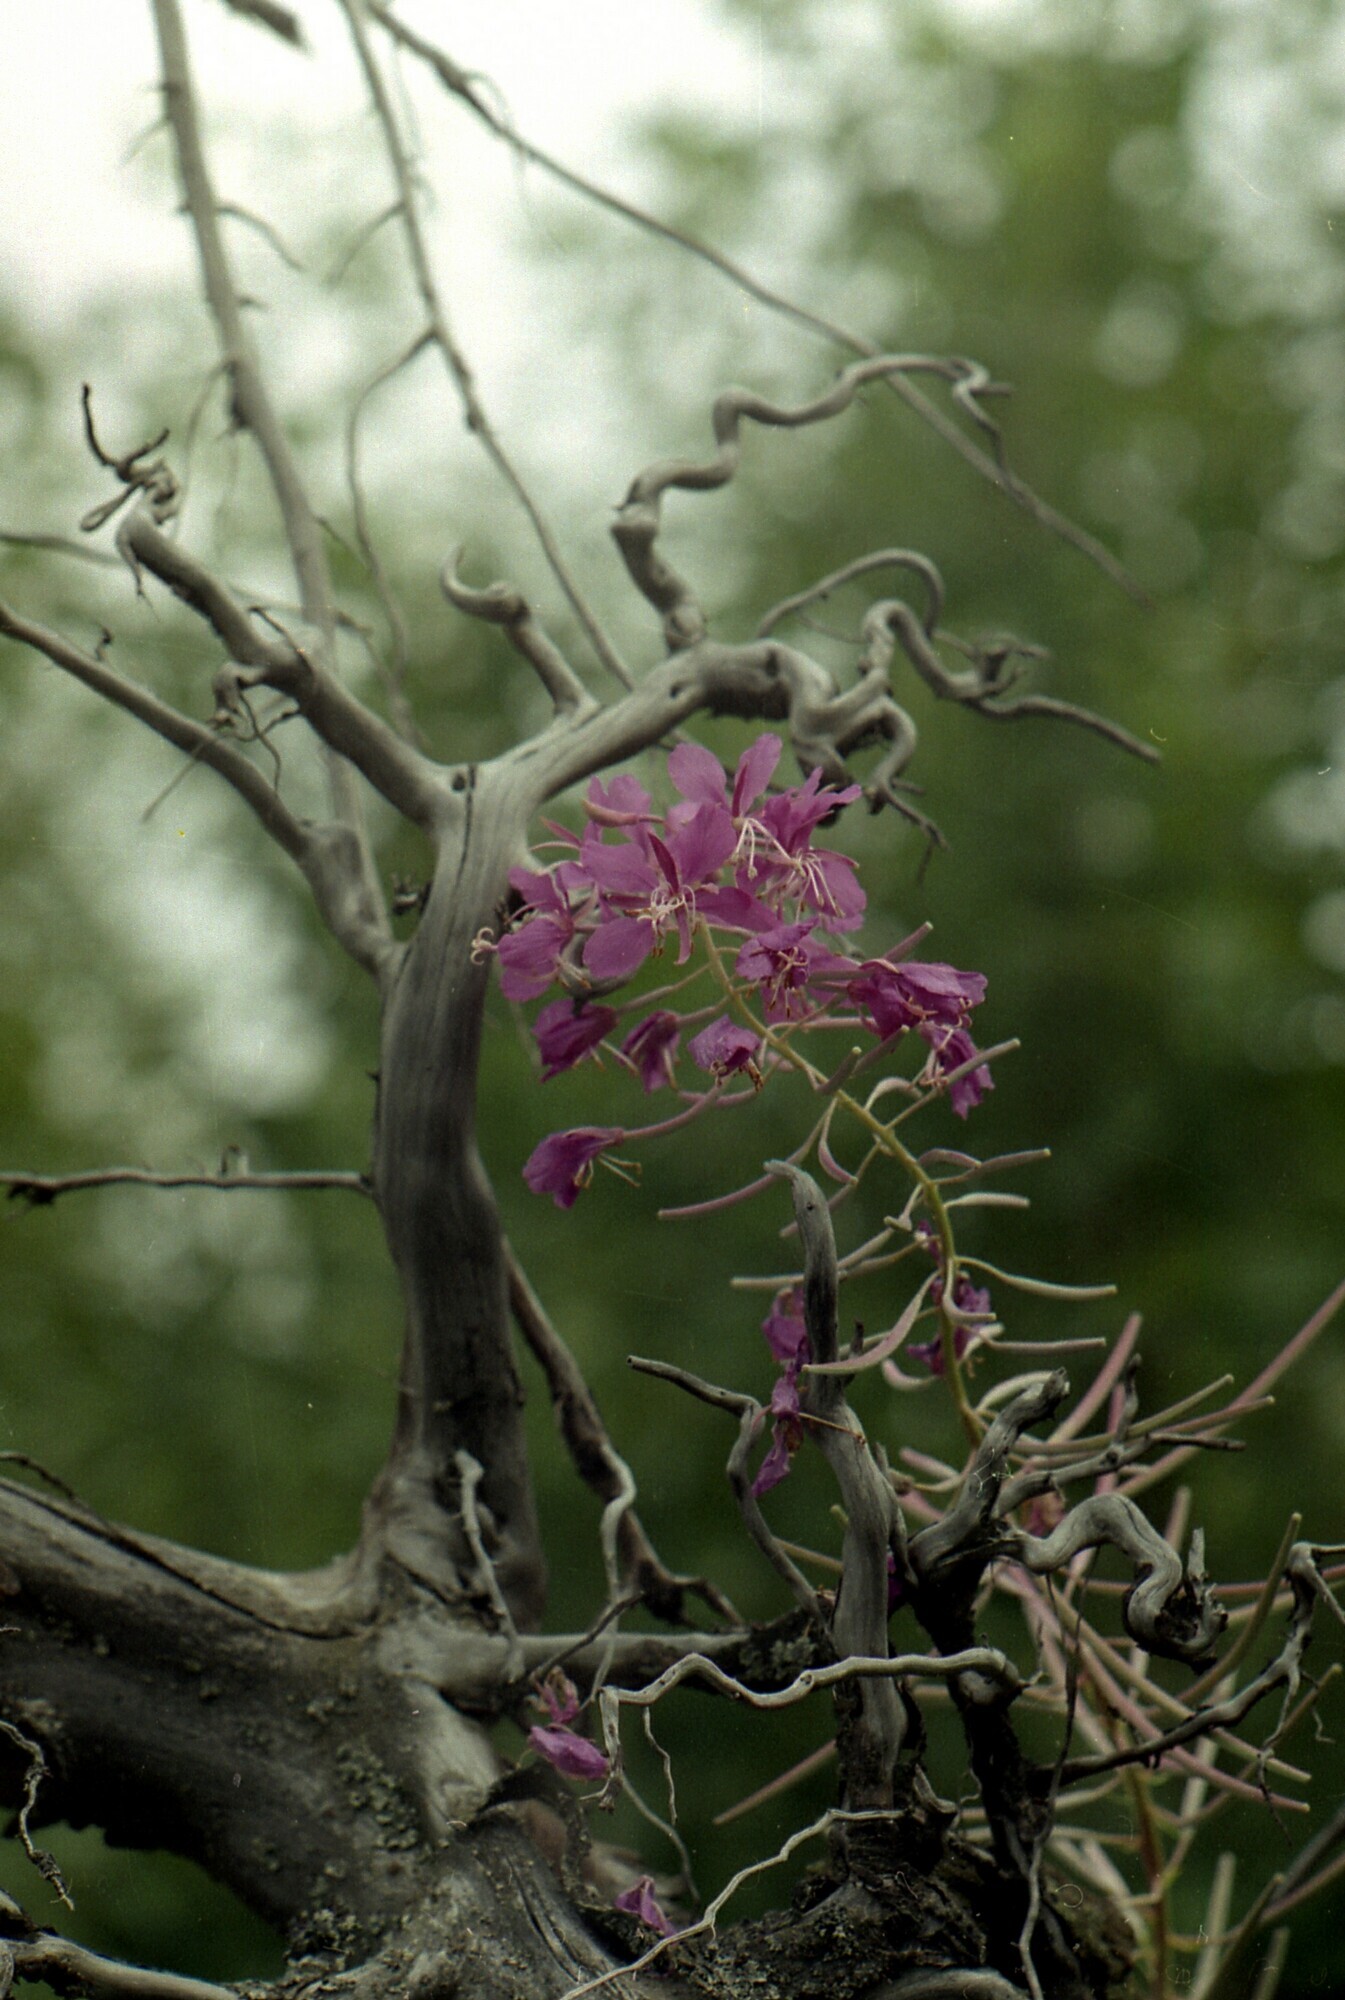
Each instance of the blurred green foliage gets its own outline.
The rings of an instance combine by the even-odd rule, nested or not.
[[[1345,681],[1345,337],[1341,325],[1340,31],[1330,8],[1023,4],[1005,10],[801,0],[724,10],[760,47],[762,89],[749,114],[665,118],[643,137],[655,206],[891,348],[973,352],[1016,391],[1000,408],[1016,469],[1120,553],[1154,602],[1145,612],[986,487],[881,391],[824,434],[755,434],[729,493],[669,501],[669,534],[728,635],[749,631],[766,605],[870,547],[906,543],[932,555],[949,583],[948,625],[969,636],[1009,628],[1052,649],[1040,685],[1104,711],[1163,748],[1156,771],[1079,732],[1034,721],[997,728],[907,692],[923,738],[914,774],[950,848],[932,857],[892,819],[844,826],[864,865],[878,946],[930,918],[938,954],[990,975],[983,1037],[1022,1037],[968,1136],[980,1152],[1050,1144],[1054,1158],[1021,1180],[1031,1212],[982,1218],[971,1245],[1011,1268],[1119,1286],[1116,1308],[1021,1304],[1016,1337],[1112,1333],[1127,1309],[1145,1313],[1143,1393],[1152,1406],[1226,1371],[1249,1378],[1339,1280],[1345,1216]],[[377,1041],[373,1000],[317,933],[283,865],[198,772],[141,821],[179,765],[32,659],[6,651],[0,765],[3,1164],[51,1171],[115,1160],[212,1165],[227,1144],[265,1167],[363,1164]],[[106,1192],[6,1216],[4,1445],[36,1456],[114,1517],[270,1566],[315,1563],[349,1542],[390,1422],[398,1311],[373,1214],[354,1198]],[[569,1216],[525,1193],[518,1167],[546,1129],[641,1116],[623,1080],[597,1071],[536,1087],[522,1023],[499,1001],[489,1019],[481,1123],[511,1237],[594,1382],[667,1560],[714,1576],[753,1617],[781,1606],[734,1520],[721,1473],[729,1437],[623,1366],[639,1350],[764,1391],[759,1299],[726,1291],[730,1274],[779,1268],[779,1200],[674,1226],[653,1212],[733,1185],[797,1134],[786,1102],[650,1150],[639,1190],[602,1175]],[[561,348],[600,353],[621,399],[624,465],[701,446],[711,394],[730,379],[801,401],[836,362],[677,254],[533,193],[528,249],[553,275]],[[1297,1505],[1313,1538],[1345,1539],[1339,1470],[1345,1379],[1332,1331],[1246,1431],[1248,1452],[1195,1467],[1196,1507],[1217,1576],[1254,1576]],[[412,633],[406,681],[431,745],[457,756],[487,752],[536,711],[489,636],[447,619],[433,569],[462,526],[389,497],[381,531]],[[825,1737],[825,1718],[741,1722],[690,1694],[658,1717],[705,1882],[763,1851],[826,1799],[826,1775],[712,1837],[705,1822]],[[102,363],[116,315],[81,328],[73,358],[37,352],[11,299],[0,348],[10,412],[5,526],[65,532],[102,490],[48,384]],[[230,1907],[68,1837],[81,1937],[155,1962],[233,1976],[268,1959]],[[9,549],[6,596],[84,640],[105,620],[135,672],[204,714],[213,657],[184,621],[134,604],[125,575]],[[535,1393],[534,1448],[560,1628],[585,1624],[601,1598],[592,1503],[575,1485]],[[141,366],[120,386],[119,424],[183,423],[202,371]],[[1282,1837],[1262,1813],[1237,1806],[1210,1837],[1242,1853],[1244,1903]],[[1304,1914],[1283,1994],[1307,1994],[1335,1962],[1326,1910]],[[825,1483],[805,1464],[773,1503],[783,1531],[818,1539]],[[845,672],[864,599],[852,592],[798,638]],[[347,279],[355,367],[368,367],[380,265]],[[892,1414],[889,1445],[953,1446],[930,1400]],[[1341,1752],[1300,1738],[1320,1815],[1345,1792]],[[230,564],[268,563],[244,503],[227,518]],[[347,602],[378,631],[380,612],[356,559],[336,554]],[[1200,1921],[1210,1859],[1178,1891],[1178,1924]],[[495,529],[474,500],[474,557],[488,570]],[[188,309],[161,301],[151,361]],[[388,878],[424,859],[389,834]],[[19,1863],[4,1878],[45,1916]],[[729,758],[743,739],[725,728],[706,735]],[[618,1831],[661,1863],[635,1820]]]

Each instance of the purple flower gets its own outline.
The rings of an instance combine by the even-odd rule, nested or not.
[[[754,1060],[761,1046],[760,1039],[748,1029],[735,1023],[727,1016],[722,1016],[694,1037],[689,1044],[689,1053],[698,1067],[721,1078],[740,1071],[754,1072]]]
[[[944,1353],[941,1335],[936,1335],[925,1341],[907,1344],[904,1351],[908,1358],[922,1362],[935,1376],[942,1376],[945,1371]],[[969,1329],[958,1324],[954,1329],[953,1338],[955,1356],[960,1360],[964,1355],[972,1337]]]
[[[576,1686],[559,1668],[554,1668],[538,1691],[537,1704],[544,1710],[551,1724],[568,1724],[579,1713],[580,1703]]]
[[[762,1323],[762,1332],[775,1359],[787,1367],[791,1364],[795,1367],[808,1358],[808,1344],[801,1292],[798,1287],[792,1287],[777,1294],[769,1313]]]
[[[674,1082],[674,1068],[681,1029],[680,1017],[668,1010],[657,1010],[639,1023],[620,1044],[621,1052],[639,1072],[643,1088],[647,1093]]]
[[[562,880],[575,874],[574,863],[564,863],[553,873],[539,873],[519,868],[510,871],[510,886],[522,897],[529,912],[498,944],[502,990],[508,1000],[523,1001],[537,997],[556,979],[559,960],[575,934],[576,922]]]
[[[580,1779],[593,1780],[606,1777],[610,1768],[608,1758],[596,1745],[564,1725],[547,1726],[535,1725],[528,1732],[528,1742],[543,1758],[564,1775]]]
[[[898,1566],[895,1554],[889,1549],[887,1556],[887,1574],[888,1578],[887,1597],[887,1608],[889,1615],[905,1600],[907,1592],[905,1580]]]
[[[977,1287],[960,1271],[953,1287],[953,1306],[959,1314],[989,1315],[993,1309],[988,1289]],[[908,1344],[905,1349],[906,1356],[923,1363],[936,1375],[944,1374],[944,1355],[941,1335],[937,1335],[926,1341]],[[961,1359],[971,1343],[972,1329],[958,1322],[953,1329],[954,1351],[957,1359]],[[929,1295],[934,1305],[941,1303],[943,1295],[943,1280],[937,1276],[931,1282]]]
[[[851,962],[829,952],[811,936],[816,919],[779,925],[748,939],[740,949],[735,964],[736,975],[757,984],[768,1019],[780,1022],[802,1011],[810,997],[809,988],[813,981],[840,970],[848,970]]]
[[[591,827],[581,848],[583,864],[604,898],[601,922],[584,949],[584,966],[596,979],[629,979],[659,946],[663,936],[675,929],[679,937],[678,963],[684,963],[690,952],[697,886],[715,876],[733,850],[734,834],[728,814],[721,807],[706,804],[664,840],[650,832],[646,849],[631,842],[605,843]]]
[[[534,1024],[534,1032],[543,1063],[543,1080],[547,1080],[573,1066],[596,1047],[616,1026],[617,1017],[611,1009],[600,1005],[587,1005],[563,996],[542,1009]]]
[[[979,1005],[985,994],[986,980],[980,973],[959,971],[946,964],[915,961],[895,964],[888,960],[870,960],[859,966],[859,976],[848,983],[847,996],[869,1016],[872,1027],[881,1039],[903,1030],[937,1023],[951,1030],[963,1027],[969,1008]]]
[[[960,970],[941,962],[867,960],[846,986],[847,996],[864,1014],[871,1029],[882,1039],[913,1027],[932,1050],[929,1081],[941,1078],[975,1060],[978,1051],[965,1023],[970,1010],[983,1001],[987,983],[983,974]],[[955,1114],[964,1118],[994,1084],[988,1066],[982,1064],[968,1070],[950,1086],[950,1101]]]
[[[635,1917],[646,1926],[664,1936],[672,1936],[676,1928],[661,1909],[655,1898],[652,1878],[646,1874],[614,1898],[613,1907]]]
[[[617,1144],[625,1135],[622,1128],[596,1128],[584,1127],[551,1134],[540,1142],[525,1165],[522,1176],[534,1193],[550,1192],[557,1206],[568,1209],[573,1206],[579,1192],[591,1179],[593,1162],[603,1152]]]
[[[976,1045],[965,1028],[947,1028],[933,1021],[920,1024],[919,1033],[932,1049],[931,1066],[936,1077],[946,1076],[973,1061],[977,1054]],[[956,1115],[964,1118],[995,1085],[988,1066],[981,1064],[959,1076],[949,1087],[950,1102]]]
[[[758,1498],[778,1484],[790,1473],[793,1454],[800,1448],[803,1436],[798,1379],[802,1358],[787,1365],[774,1384],[768,1408],[773,1419],[772,1443],[752,1484],[751,1492]]]
[[[755,823],[767,838],[744,854],[744,871],[755,887],[763,877],[776,890],[817,911],[833,928],[852,929],[861,919],[867,899],[856,878],[856,865],[850,857],[811,845],[814,828],[861,795],[862,788],[857,784],[838,790],[822,785],[820,769],[815,768],[802,786],[781,792],[764,802]]]
[[[787,1436],[780,1427],[775,1427],[772,1443],[752,1483],[751,1492],[758,1499],[784,1480],[791,1471],[791,1453]]]
[[[989,1289],[975,1286],[966,1274],[959,1271],[953,1287],[953,1309],[957,1314],[989,1316],[993,1311]],[[942,1265],[942,1248],[932,1222],[923,1216],[915,1224],[914,1234],[922,1246],[941,1268],[930,1281],[929,1298],[936,1307],[943,1303],[944,1279]],[[908,1344],[904,1350],[907,1356],[923,1363],[936,1375],[944,1374],[944,1355],[941,1335],[922,1342]],[[970,1346],[973,1330],[960,1323],[954,1326],[954,1352],[959,1361]]]
[[[690,743],[677,746],[669,756],[669,776],[691,808],[708,803],[726,807],[738,821],[758,799],[775,771],[783,748],[780,737],[767,732],[756,739],[741,756],[736,769],[731,798],[722,766],[716,756],[699,745]],[[677,825],[687,814],[688,807],[673,807],[668,816],[668,825]]]
[[[959,1314],[989,1316],[992,1311],[991,1297],[987,1288],[975,1286],[964,1273],[959,1272],[953,1288],[953,1306]],[[937,1278],[931,1288],[931,1296],[937,1304],[941,1295],[941,1283]]]
[[[806,847],[815,828],[862,795],[862,787],[856,783],[839,790],[823,785],[821,767],[815,767],[802,785],[779,793],[763,804],[760,817],[788,853],[796,853]]]

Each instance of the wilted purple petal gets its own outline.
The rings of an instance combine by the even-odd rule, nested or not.
[[[961,971],[943,962],[905,961],[898,969],[910,994],[934,1017],[957,1023],[967,1010],[980,1004],[984,1000],[987,983],[985,975],[972,971]]]
[[[773,1388],[768,1408],[772,1416],[786,1424],[797,1421],[801,1408],[796,1366],[787,1368],[778,1376]]]
[[[547,1080],[573,1066],[596,1047],[615,1027],[617,1018],[612,1010],[604,1006],[579,1003],[563,996],[540,1011],[534,1024],[534,1032],[543,1063],[543,1080]]]
[[[969,1010],[983,1000],[987,983],[983,975],[936,962],[871,960],[860,965],[858,978],[851,981],[846,990],[851,1001],[870,1016],[871,1025],[881,1039],[910,1027],[961,1030]]]
[[[959,1272],[953,1291],[953,1304],[959,1312],[978,1315],[990,1315],[992,1311],[991,1296],[987,1288],[977,1286],[963,1273]]]
[[[665,1936],[672,1936],[676,1929],[655,1900],[652,1877],[645,1875],[613,1899],[614,1908],[635,1916],[648,1927]]]
[[[921,1343],[908,1343],[904,1351],[907,1358],[921,1362],[929,1368],[934,1375],[941,1376],[945,1373],[944,1353],[941,1335],[937,1335]],[[966,1352],[972,1337],[971,1332],[964,1326],[958,1325],[954,1327],[953,1340],[955,1357],[960,1360]]]
[[[597,1746],[563,1725],[550,1726],[536,1725],[528,1731],[528,1740],[532,1747],[557,1770],[569,1777],[591,1780],[607,1777],[610,1761]]]
[[[650,1092],[674,1081],[674,1067],[682,1023],[678,1015],[669,1010],[656,1010],[639,1023],[621,1043],[621,1052],[637,1067],[644,1090]]]
[[[799,1364],[808,1355],[808,1343],[800,1290],[795,1287],[778,1294],[762,1326],[762,1332],[774,1357],[783,1364]]]
[[[720,1077],[750,1069],[761,1045],[759,1037],[724,1015],[701,1031],[688,1045],[691,1057],[699,1068]]]
[[[976,1045],[965,1028],[947,1029],[934,1022],[921,1023],[919,1033],[932,1049],[934,1064],[939,1075],[944,1076],[972,1061],[977,1053]],[[949,1100],[955,1114],[964,1119],[994,1085],[988,1065],[978,1065],[954,1080],[949,1087]]]
[[[752,1483],[751,1490],[753,1496],[759,1498],[779,1484],[788,1476],[791,1469],[791,1453],[783,1428],[777,1428],[771,1445]]]
[[[949,1087],[949,1101],[954,1114],[965,1119],[970,1111],[978,1105],[986,1093],[994,1088],[993,1078],[988,1066],[982,1065],[956,1079]]]
[[[623,1128],[576,1128],[549,1135],[539,1143],[523,1168],[523,1178],[534,1193],[551,1193],[557,1206],[568,1209],[573,1205],[579,1192],[591,1180],[592,1163],[602,1153],[617,1144],[625,1135]]]
[[[580,1706],[578,1691],[574,1683],[558,1669],[553,1669],[546,1682],[541,1685],[538,1698],[552,1725],[569,1723],[578,1714]]]

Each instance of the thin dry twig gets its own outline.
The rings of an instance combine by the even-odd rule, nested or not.
[[[45,1175],[13,1170],[0,1172],[0,1188],[7,1190],[9,1198],[35,1207],[48,1205],[67,1193],[117,1185],[134,1185],[166,1190],[200,1188],[222,1191],[305,1191],[338,1190],[352,1192],[371,1198],[372,1190],[366,1176],[358,1172],[305,1170],[262,1172],[232,1165],[226,1159],[217,1171],[161,1171],[132,1167],[112,1167],[59,1175]]]
[[[401,222],[415,283],[426,315],[428,337],[444,359],[470,429],[525,512],[550,569],[602,666],[627,689],[633,685],[632,678],[572,573],[550,523],[503,444],[484,407],[471,366],[457,341],[437,284],[420,219],[420,201],[399,120],[365,29],[365,0],[340,0],[380,127],[397,194],[396,219]]]
[[[774,291],[740,264],[688,232],[679,229],[571,169],[521,135],[488,104],[475,79],[435,45],[397,16],[384,0],[365,0],[368,12],[392,38],[430,68],[448,92],[469,109],[495,137],[575,193],[705,263],[746,295],[811,333],[864,359],[876,358],[880,350],[866,338]],[[1006,461],[997,427],[989,426],[994,449],[987,453],[903,375],[889,378],[889,388],[964,461],[1049,532],[1074,547],[1138,603],[1147,607],[1152,601],[1105,546],[1041,498],[1013,472]],[[977,364],[962,362],[969,379]],[[985,427],[984,412],[978,420]]]

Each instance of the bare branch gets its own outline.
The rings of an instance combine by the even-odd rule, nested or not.
[[[747,1881],[787,1861],[801,1844],[830,1832],[833,1827],[883,1823],[891,1824],[895,1816],[887,1810],[848,1811],[833,1808],[808,1826],[791,1834],[774,1855],[740,1869],[707,1906],[702,1917],[694,1923],[659,1940],[627,1966],[618,1967],[567,1989],[558,2000],[582,2000],[625,1976],[643,1972],[671,1948],[715,1931],[719,1914]],[[987,1988],[983,1993],[972,1989],[973,2000],[1001,2000],[1001,1994]],[[957,1988],[944,1989],[952,2000]],[[1019,2000],[1010,1987],[1008,1993]]]
[[[119,558],[107,551],[59,534],[0,530],[0,545],[29,548],[66,555],[96,566],[111,568],[120,568]]]
[[[23,1786],[23,1798],[15,1826],[24,1853],[61,1902],[73,1910],[73,1903],[59,1865],[51,1854],[34,1844],[29,1823],[43,1782],[49,1775],[49,1767],[42,1746],[6,1717],[0,1716],[0,1731],[26,1758]]]
[[[219,228],[221,205],[215,195],[205,155],[178,0],[151,0],[162,59],[165,111],[173,133],[184,198],[194,231],[208,305],[218,329],[236,420],[254,434],[281,510],[305,614],[321,631],[331,623],[331,590],[321,536],[288,441],[264,387],[257,354],[243,314]]]
[[[883,549],[858,558],[825,576],[813,585],[783,600],[768,611],[758,624],[756,638],[767,638],[779,623],[828,597],[849,583],[883,568],[897,567],[910,569],[925,582],[929,599],[923,626],[925,631],[932,636],[938,624],[944,601],[944,586],[940,572],[929,558],[915,551],[903,549]]]
[[[297,48],[306,47],[305,39],[297,16],[287,7],[277,4],[277,0],[225,0],[225,4],[236,14],[254,21]]]
[[[200,1979],[133,1966],[107,1957],[48,1932],[34,1932],[29,1936],[8,1940],[0,1948],[11,1960],[14,1979],[44,1982],[58,1993],[84,1996],[84,2000],[237,2000],[233,1990]]]
[[[61,1175],[45,1175],[14,1171],[0,1172],[0,1188],[7,1189],[9,1198],[35,1207],[48,1205],[67,1193],[114,1185],[135,1185],[161,1189],[206,1188],[218,1191],[287,1191],[344,1190],[370,1197],[372,1191],[366,1176],[353,1172],[294,1171],[258,1172],[232,1166],[226,1158],[216,1172],[163,1172],[131,1167],[114,1167]]]
[[[429,66],[449,92],[468,107],[493,135],[574,192],[715,269],[736,288],[806,330],[867,360],[880,354],[873,342],[777,293],[734,260],[694,236],[667,223],[573,170],[517,133],[485,100],[471,75],[393,13],[385,0],[364,0],[368,11],[391,36]],[[979,411],[974,420],[994,438],[994,453],[984,452],[904,375],[890,377],[887,386],[964,461],[1034,520],[1081,553],[1137,603],[1147,608],[1151,599],[1103,544],[1037,495],[1007,464],[997,428]],[[962,361],[945,364],[963,371],[963,379],[985,376],[974,363]]]
[[[711,1384],[674,1365],[631,1355],[627,1364],[637,1371],[670,1382],[697,1399],[739,1416],[739,1432],[727,1463],[729,1483],[749,1534],[769,1563],[785,1581],[797,1603],[823,1632],[828,1624],[820,1598],[769,1529],[752,1488],[748,1458],[761,1433],[765,1412],[755,1398]]]
[[[217,772],[237,791],[271,836],[303,867],[310,845],[308,832],[285,806],[272,786],[249,761],[205,725],[189,718],[107,665],[105,661],[86,653],[59,634],[26,619],[0,601],[0,631],[33,648],[104,699],[134,716],[166,741]]]
[[[767,426],[794,429],[823,421],[846,410],[863,384],[918,369],[948,370],[950,365],[926,356],[885,355],[853,364],[841,372],[829,390],[805,404],[789,407],[774,404],[747,390],[731,388],[718,395],[712,406],[712,426],[717,448],[713,458],[697,461],[681,459],[658,461],[634,478],[611,530],[635,585],[662,617],[668,651],[678,652],[705,637],[705,616],[689,584],[674,571],[657,549],[663,495],[670,487],[694,492],[718,489],[732,480],[741,461],[740,429],[744,417]]]
[[[1062,1785],[1137,1763],[1153,1763],[1168,1751],[1220,1729],[1235,1728],[1268,1693],[1281,1686],[1286,1689],[1280,1720],[1257,1752],[1258,1763],[1264,1765],[1282,1735],[1301,1679],[1301,1664],[1310,1636],[1316,1602],[1325,1602],[1339,1621],[1345,1619],[1319,1572],[1319,1559],[1326,1551],[1301,1542],[1295,1546],[1286,1565],[1294,1600],[1289,1630],[1279,1654],[1244,1687],[1223,1700],[1202,1707],[1169,1730],[1127,1750],[1069,1760],[1062,1769]]]
[[[302,273],[305,267],[302,262],[289,248],[273,225],[260,215],[238,204],[229,202],[219,204],[217,212],[223,218],[239,221],[262,237],[282,263],[293,272]]]
[[[151,0],[161,57],[165,113],[172,131],[184,200],[193,228],[208,306],[217,327],[234,418],[255,437],[279,506],[304,616],[319,635],[323,669],[327,669],[334,652],[335,614],[322,534],[286,435],[265,387],[256,350],[248,329],[220,231],[219,207],[206,160],[178,0]],[[377,878],[352,777],[337,754],[328,758],[328,778],[337,818],[350,835],[350,856],[360,875],[359,897],[369,910],[378,904]],[[289,11],[264,0],[263,10],[273,28]]]
[[[616,1600],[624,1581],[632,1585],[633,1593],[659,1615],[675,1622],[682,1617],[682,1594],[692,1591],[735,1625],[741,1622],[729,1600],[705,1579],[674,1575],[660,1560],[635,1511],[635,1484],[629,1469],[612,1444],[593,1395],[571,1351],[551,1321],[510,1244],[505,1245],[510,1308],[528,1346],[544,1372],[560,1431],[579,1475],[604,1504],[600,1534],[611,1602]]]
[[[889,1561],[906,1566],[905,1531],[890,1483],[873,1456],[858,1417],[846,1400],[841,1379],[831,1373],[801,1376],[800,1405],[812,1436],[836,1478],[845,1528],[842,1550],[842,1579],[831,1624],[833,1641],[841,1658],[881,1655],[887,1651]],[[812,1177],[789,1161],[770,1160],[766,1169],[789,1182],[803,1257],[804,1314],[812,1362],[825,1370],[837,1361],[837,1255],[830,1214],[822,1191]],[[841,1760],[846,1782],[845,1803],[861,1807],[891,1804],[892,1775],[906,1736],[906,1714],[893,1685],[881,1683],[861,1688],[859,1717],[842,1731]]]
[[[224,777],[252,811],[269,835],[296,861],[330,930],[352,957],[377,977],[382,974],[392,949],[387,917],[381,901],[371,902],[364,894],[353,837],[348,827],[324,827],[301,821],[289,811],[270,782],[240,753],[221,741],[213,729],[188,718],[54,632],[30,622],[0,602],[0,631],[34,648],[99,695],[139,719],[167,742]]]
[[[178,542],[166,535],[144,506],[137,508],[119,532],[118,544],[136,565],[143,565],[211,626],[237,666],[248,670],[238,677],[244,687],[263,684],[290,697],[319,739],[342,759],[354,765],[378,792],[415,824],[428,831],[436,827],[443,810],[445,786],[438,767],[346,689],[315,655],[289,638],[266,638],[226,584]]]
[[[1040,716],[1069,721],[1090,730],[1149,763],[1158,761],[1158,751],[1110,720],[1080,706],[1053,697],[1034,695],[1006,698],[1012,681],[1004,669],[1014,653],[1036,657],[1039,651],[1016,642],[965,648],[973,663],[970,669],[956,673],[945,667],[936,650],[936,640],[950,636],[935,632],[898,598],[876,604],[865,617],[860,672],[887,675],[895,638],[923,681],[937,697],[965,704],[991,719],[1011,720]]]
[[[582,720],[596,711],[598,705],[555,645],[536,622],[527,601],[509,583],[497,582],[480,589],[465,585],[458,573],[463,551],[458,551],[447,561],[440,574],[441,589],[449,602],[462,612],[502,628],[510,644],[533,667],[551,699],[557,716]]]
[[[788,722],[792,746],[803,770],[819,768],[830,782],[846,782],[850,776],[846,757],[875,739],[893,743],[893,756],[904,762],[914,729],[876,676],[840,693],[831,674],[806,655],[771,638],[733,647],[706,638],[646,673],[637,688],[593,714],[507,753],[501,761],[532,787],[538,806],[578,781],[646,750],[698,711]],[[866,789],[871,806],[895,802],[876,781]]]
[[[404,232],[416,286],[426,313],[429,335],[445,362],[463,409],[467,427],[476,437],[525,512],[552,573],[586,635],[599,662],[626,688],[633,680],[571,572],[549,522],[499,438],[482,404],[472,369],[457,342],[438,289],[420,221],[420,204],[399,122],[365,29],[366,0],[340,0],[383,134],[398,197],[396,212]]]

